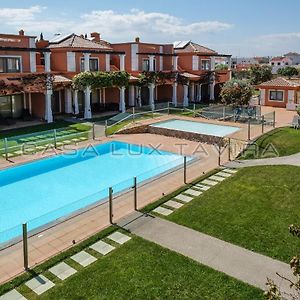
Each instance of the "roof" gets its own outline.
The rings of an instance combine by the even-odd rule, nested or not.
[[[217,54],[217,52],[211,49],[206,47],[199,44],[197,44],[191,41],[183,41],[181,42],[177,41],[179,42],[174,42],[174,47],[175,53],[187,53],[192,52],[206,54],[204,53],[211,54]]]
[[[54,75],[54,79],[53,82],[56,83],[71,83],[72,81],[72,80],[61,75]]]
[[[57,36],[49,42],[49,48],[81,48],[96,49],[101,50],[112,51],[112,49],[109,43],[103,40],[101,40],[98,42],[79,36],[73,33],[68,35],[63,36],[61,35]]]
[[[189,79],[190,80],[199,80],[200,78],[200,76],[192,74],[187,72],[184,72],[180,74],[180,75],[185,77]]]
[[[262,87],[266,86],[283,87],[300,87],[300,79],[287,79],[283,77],[278,77],[276,78],[266,82],[264,82],[257,86]]]
[[[282,56],[283,57],[280,56],[278,57],[274,57],[270,60],[273,61],[280,61],[290,59],[288,57]]]

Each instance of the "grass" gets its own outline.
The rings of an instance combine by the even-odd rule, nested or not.
[[[43,131],[49,130],[62,128],[65,127],[72,126],[73,124],[69,122],[62,120],[60,120],[55,122],[36,125],[20,128],[6,130],[0,131],[0,139],[2,139],[6,137],[10,137],[20,135],[33,133]]]
[[[58,299],[62,300],[73,299],[201,299],[263,299],[263,292],[258,289],[241,282],[221,273],[199,264],[181,255],[139,238],[134,237],[133,239],[106,256],[99,259],[93,264],[85,268],[81,268],[79,272],[63,282],[57,279],[56,286],[40,297],[39,299]],[[25,286],[18,288],[29,299],[37,299]]]
[[[169,216],[168,219],[175,222],[232,243],[263,254],[285,262],[289,262],[292,256],[299,252],[299,244],[298,240],[289,234],[288,226],[291,224],[298,224],[300,219],[299,194],[300,196],[300,168],[292,166],[264,166],[262,167],[253,167],[242,169],[235,175],[212,188]]]
[[[272,131],[262,136],[256,140],[255,146],[251,146],[241,155],[240,159],[251,159],[272,157],[277,156],[272,150],[273,146],[276,150],[279,156],[285,156],[294,154],[300,152],[300,131],[293,128],[287,127],[279,128]]]

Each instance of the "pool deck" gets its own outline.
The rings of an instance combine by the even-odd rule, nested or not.
[[[39,234],[29,238],[28,244],[29,250],[29,265],[32,267],[73,246],[73,241],[77,243],[100,231],[109,225],[109,221],[108,206],[106,202],[100,205],[44,231]],[[149,134],[132,134],[130,135],[115,135],[112,137],[104,137],[95,141],[83,142],[71,149],[79,148],[115,140],[147,146],[184,155],[193,155],[199,159],[189,165],[187,169],[187,178],[189,182],[199,177],[203,174],[218,167],[218,152],[214,145],[200,144],[197,142],[184,140],[171,137]],[[181,169],[157,179],[156,179],[138,188],[138,207],[141,208],[152,202],[156,201],[164,195],[172,192],[183,186],[183,170]],[[24,272],[23,266],[22,243],[18,243],[0,251],[0,283],[8,281],[14,277]],[[133,192],[129,192],[116,197],[113,202],[114,220],[116,221],[134,211],[133,202]],[[52,150],[49,152],[13,158],[13,162],[8,162],[3,159],[0,160],[0,169],[5,168],[62,153],[63,151],[55,152]],[[242,124],[226,122],[217,122],[199,118],[192,119],[192,120],[215,124],[237,126],[241,127],[241,130],[233,134],[231,138],[246,140],[247,134],[247,124]],[[176,118],[186,120],[191,120],[191,117],[184,117],[171,115],[148,120],[143,120],[138,124],[149,124],[155,122]],[[261,126],[253,126],[251,135],[252,139],[261,134]],[[228,161],[228,151],[225,150],[221,155],[221,164],[226,164]],[[272,130],[271,126],[267,126],[266,131]],[[70,145],[64,151],[70,150]]]

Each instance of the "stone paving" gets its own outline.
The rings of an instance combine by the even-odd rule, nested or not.
[[[187,189],[189,190],[185,190],[184,193],[185,194],[186,194],[196,197],[201,195],[202,193],[202,192],[194,190],[195,189]]]
[[[244,282],[259,288],[265,291],[267,278],[271,278],[280,287],[281,291],[285,294],[291,291],[288,283],[277,276],[276,272],[278,272],[287,278],[291,279],[291,273],[289,265],[279,261],[213,237],[183,226],[158,217],[152,217],[148,215],[139,214],[136,212],[133,217],[127,217],[127,220],[123,220],[123,228],[129,230],[136,235],[176,252],[188,257],[196,261]]]
[[[153,210],[153,212],[161,215],[166,216],[171,215],[169,214],[173,213],[173,210],[169,209],[159,206]]]
[[[37,276],[25,283],[25,285],[38,295],[40,295],[55,286],[55,284],[44,276],[42,275],[38,275],[40,276]]]
[[[108,236],[107,238],[121,245],[125,243],[131,239],[131,237],[129,237],[129,236],[117,231],[118,232],[115,232]]]
[[[99,241],[94,244],[90,246],[90,248],[103,255],[105,255],[109,253],[115,249],[115,247],[106,243],[103,241]]]
[[[49,269],[49,271],[57,277],[62,280],[64,280],[69,277],[76,273],[77,271],[64,262],[63,262]]]
[[[82,266],[85,267],[91,264],[97,260],[95,257],[84,251],[82,251],[72,256],[71,257],[72,261],[73,260]]]
[[[18,291],[14,289],[14,290],[11,291],[7,293],[2,296],[0,296],[0,300],[28,300],[23,296],[18,292]]]
[[[176,200],[177,200],[187,203],[193,200],[193,197],[188,196],[181,194],[178,195],[173,198]]]
[[[173,200],[170,200],[166,202],[163,204],[174,209],[177,209],[183,206],[184,204],[178,202]]]
[[[216,175],[212,175],[214,176],[210,176],[209,179],[212,180],[219,181],[220,182],[226,179],[225,177],[218,176]]]
[[[218,182],[212,180],[206,179],[200,183],[211,186],[214,186],[218,184]]]

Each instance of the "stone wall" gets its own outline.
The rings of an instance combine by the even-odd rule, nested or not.
[[[155,127],[147,125],[140,125],[142,126],[137,126],[125,129],[118,132],[118,134],[138,134],[147,133],[160,135],[178,138],[193,141],[210,144],[216,144],[222,146],[224,146],[226,142],[224,138],[215,136],[196,133],[181,131],[174,130],[170,129]]]

